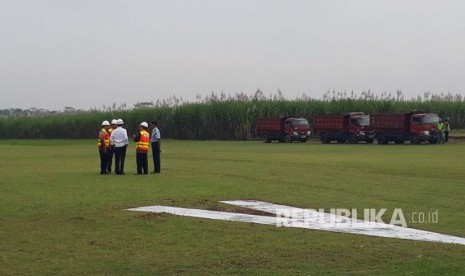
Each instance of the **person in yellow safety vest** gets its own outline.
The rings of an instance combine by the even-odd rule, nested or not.
[[[444,142],[447,143],[449,139],[450,125],[449,120],[450,122],[450,118],[448,116],[445,120],[444,127],[444,132],[445,136],[444,138]]]
[[[144,174],[148,174],[148,154],[150,142],[150,134],[147,132],[148,126],[147,122],[142,122],[140,125],[140,129],[139,133],[133,135],[133,139],[136,144],[136,154],[137,174],[139,175]]]
[[[439,121],[437,125],[438,137],[438,143],[440,144],[444,144],[444,127],[445,127],[443,122],[442,119],[439,119]]]
[[[113,145],[111,139],[110,142],[110,146],[108,154],[108,158],[107,169],[108,174],[111,174],[112,170],[112,166],[114,153],[115,151],[115,146],[113,142]],[[108,130],[109,134],[111,135],[112,131],[118,127],[116,118],[111,121],[111,126]]]
[[[98,137],[98,147],[100,158],[100,174],[102,175],[106,175],[108,171],[107,172],[108,164],[108,154],[110,147],[110,134],[108,131],[110,127],[110,123],[107,121],[103,121],[102,124],[102,128],[99,132]]]

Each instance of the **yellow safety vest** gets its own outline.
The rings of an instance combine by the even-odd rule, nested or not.
[[[441,122],[437,124],[437,130],[441,132],[444,131],[444,123],[441,123]]]
[[[444,130],[446,131],[450,131],[450,126],[449,122],[446,122],[444,125]]]
[[[104,139],[103,144],[104,148],[109,148],[110,146],[110,133],[104,128],[99,132],[98,137],[98,148],[101,149],[102,147],[102,142],[100,138],[103,131],[103,135]]]
[[[137,144],[136,150],[139,152],[148,152],[149,148],[150,140],[150,135],[146,130],[142,130],[141,132],[140,130],[140,138]]]

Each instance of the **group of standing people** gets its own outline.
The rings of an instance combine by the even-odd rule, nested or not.
[[[448,117],[444,120],[440,119],[437,125],[438,135],[438,143],[440,144],[444,144],[448,142],[449,138],[450,126],[450,122],[449,124],[450,118]]]
[[[125,175],[124,168],[127,147],[129,142],[127,131],[124,127],[124,121],[121,119],[115,119],[110,122],[108,121],[102,121],[102,128],[99,132],[98,137],[98,146],[100,157],[100,174],[102,175],[111,174],[112,170],[113,156],[115,160],[115,175]],[[146,122],[142,122],[139,127],[139,131],[133,135],[133,141],[136,142],[136,154],[137,174],[148,174],[148,152],[150,147],[152,148],[152,152],[154,167],[154,171],[151,173],[161,173],[161,168],[160,164],[161,142],[160,131],[159,131],[157,122],[153,121],[149,124]],[[148,131],[150,126],[151,134]]]

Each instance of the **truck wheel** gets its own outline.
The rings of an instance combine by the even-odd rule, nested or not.
[[[355,136],[351,136],[349,139],[349,142],[352,144],[357,144],[358,142],[357,138]]]
[[[285,143],[291,143],[292,141],[292,139],[290,135],[286,135],[284,139]]]
[[[322,143],[326,144],[330,143],[330,141],[326,136],[325,134],[321,134],[320,137],[321,144]]]
[[[264,134],[262,137],[262,141],[265,143],[271,143],[271,139],[269,138],[267,134]]]
[[[384,135],[380,135],[376,137],[377,141],[378,144],[382,145],[387,144],[387,140],[385,136]]]
[[[370,138],[366,140],[367,145],[368,144],[372,144],[374,141],[374,139],[372,138]]]
[[[416,136],[412,136],[410,141],[411,141],[412,144],[416,144],[417,145],[421,143],[420,137],[419,137],[415,135]]]
[[[394,143],[395,141],[395,144],[404,144],[405,140],[401,139],[395,139]]]

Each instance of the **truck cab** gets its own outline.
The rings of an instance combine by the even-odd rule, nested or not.
[[[290,136],[292,141],[298,141],[307,142],[308,138],[310,135],[310,128],[308,120],[304,118],[287,118],[285,121],[285,128],[286,128],[284,132]],[[288,142],[290,141],[286,141],[284,142]]]
[[[296,141],[307,142],[308,139],[311,133],[309,124],[306,118],[294,116],[294,117],[283,116],[278,118],[265,118],[258,120],[257,125],[257,129],[258,133],[262,139],[264,143],[269,143],[273,140],[277,140],[280,142],[292,143],[290,142]]]
[[[357,143],[359,141],[365,141],[368,143],[373,143],[374,139],[374,129],[370,125],[370,120],[369,115],[362,113],[350,113],[349,116],[348,132],[349,134],[349,142],[353,143]]]
[[[402,144],[407,141],[413,144],[419,144],[422,142],[428,142],[434,144],[438,142],[437,131],[437,125],[439,121],[439,116],[434,113],[419,111],[410,111],[412,112],[398,113],[386,113],[372,114],[370,115],[371,123],[375,130],[375,134],[378,144],[386,144],[392,141],[397,144]]]
[[[439,121],[439,116],[434,113],[420,113],[418,114],[414,114],[411,116],[410,129],[411,137],[410,141],[414,144],[418,144],[424,141],[427,141],[435,145],[438,141],[437,136],[437,125]]]

